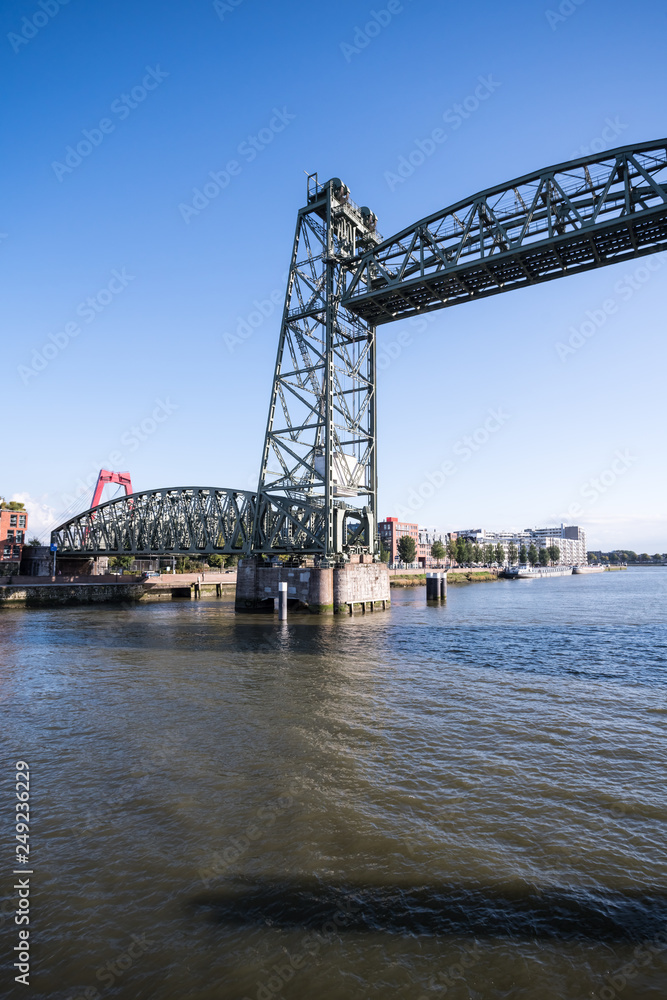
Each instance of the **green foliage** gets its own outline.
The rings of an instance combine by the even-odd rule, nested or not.
[[[549,562],[549,554],[546,547],[540,547],[538,553],[538,557],[540,566],[546,567]]]
[[[528,560],[528,551],[526,548],[525,544],[521,544],[519,555],[519,560],[520,564],[525,565]]]
[[[487,564],[491,564],[494,560],[495,556],[495,549],[493,545],[489,543],[484,548],[484,560]]]
[[[514,565],[517,561],[518,557],[518,550],[516,545],[513,542],[508,545],[508,558],[510,565]]]
[[[528,561],[531,566],[536,566],[539,560],[539,557],[537,549],[534,543],[531,543],[528,550]]]
[[[500,566],[504,565],[505,559],[505,551],[504,547],[501,543],[497,543],[495,550],[495,562]]]
[[[446,554],[446,550],[444,544],[439,540],[435,540],[431,547],[431,557],[440,562],[444,558]]]
[[[217,553],[213,553],[208,558],[208,562],[209,566],[216,568],[222,568],[224,565],[225,557]]]
[[[43,544],[42,543],[38,537],[34,536],[30,539],[27,544],[30,546],[40,546]]]
[[[557,545],[552,545],[547,547],[548,557],[552,565],[558,563],[560,556],[560,549]]]
[[[381,540],[380,545],[380,558],[381,562],[385,563],[389,563],[390,559],[390,552],[384,545]]]
[[[484,552],[483,548],[479,544],[475,544],[472,546],[471,561],[474,563],[482,563],[484,556]]]
[[[0,502],[0,509],[7,509],[13,511],[24,511],[26,506],[22,503],[15,501],[6,502],[3,498]]]
[[[109,558],[109,567],[115,569],[130,569],[134,561],[134,556],[128,555],[118,556]]]
[[[398,541],[397,545],[399,557],[403,563],[408,564],[415,562],[416,550],[416,544],[414,539],[408,535],[403,535]]]

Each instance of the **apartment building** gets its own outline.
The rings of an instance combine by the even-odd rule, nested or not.
[[[28,525],[28,513],[23,509],[13,509],[4,503],[0,508],[0,575],[9,575],[18,572]]]
[[[560,527],[530,528],[517,532],[491,532],[484,529],[466,529],[456,533],[474,544],[483,545],[501,543],[505,552],[505,562],[509,562],[509,546],[513,543],[519,552],[524,545],[527,550],[532,543],[538,549],[556,546],[560,551],[558,565],[581,565],[587,563],[586,533],[580,526],[568,526],[561,524]]]

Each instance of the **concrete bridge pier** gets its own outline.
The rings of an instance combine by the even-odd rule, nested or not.
[[[386,564],[370,561],[370,557],[355,556],[349,562],[331,567],[309,566],[294,566],[266,563],[257,558],[245,558],[240,561],[237,571],[235,609],[240,612],[273,613],[276,599],[280,596],[280,584],[286,584],[288,609],[318,614],[353,613],[360,611],[386,609],[390,604],[389,572]]]

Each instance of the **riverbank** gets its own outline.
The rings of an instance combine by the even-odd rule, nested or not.
[[[453,570],[447,571],[447,584],[462,584],[484,582],[493,582],[498,580],[498,572],[491,570]],[[390,577],[390,587],[403,588],[426,586],[426,573]]]

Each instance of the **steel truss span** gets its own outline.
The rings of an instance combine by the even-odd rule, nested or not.
[[[369,250],[358,261],[343,301],[345,308],[371,324],[376,325],[667,249],[667,138],[649,143],[625,146],[600,154],[553,166],[475,195],[424,219]]]
[[[173,487],[135,493],[109,501],[73,517],[52,532],[51,541],[56,544],[60,555],[84,556],[222,554],[226,555],[256,553],[274,554],[324,554],[327,523],[323,505],[261,494],[259,505],[255,492],[210,487]],[[344,520],[346,545],[354,545],[365,528],[358,512],[343,510]],[[257,545],[251,545],[253,526],[260,536]]]
[[[59,526],[51,535],[61,554],[95,555],[148,554],[314,554],[327,561],[358,552],[377,553],[376,363],[375,332],[376,325],[667,249],[667,139],[633,145],[551,167],[483,192],[424,219],[386,241],[377,232],[375,214],[351,201],[347,187],[336,177],[320,185],[316,175],[309,176],[307,204],[298,213],[257,492],[201,487],[179,487],[132,494],[94,507]]]

